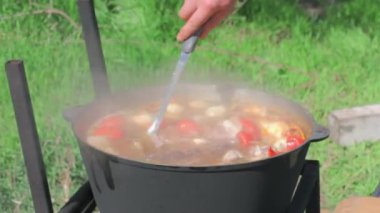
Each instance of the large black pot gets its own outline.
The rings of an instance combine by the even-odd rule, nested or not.
[[[306,157],[310,142],[324,140],[328,135],[328,131],[316,123],[310,114],[298,105],[283,98],[258,91],[250,92],[257,100],[261,100],[272,106],[280,106],[292,114],[302,124],[307,136],[307,142],[300,147],[290,152],[271,158],[249,163],[236,165],[205,167],[178,167],[147,164],[120,158],[95,149],[84,142],[86,131],[95,120],[113,111],[129,105],[133,102],[143,101],[147,97],[158,97],[163,94],[161,89],[153,88],[146,88],[133,91],[118,93],[101,100],[96,101],[88,105],[69,110],[66,117],[71,121],[74,132],[78,139],[82,156],[96,202],[101,212],[160,213],[274,213],[285,212],[290,204],[295,187]],[[187,85],[179,88],[192,89],[199,89],[198,86]],[[215,87],[202,87],[208,90]]]

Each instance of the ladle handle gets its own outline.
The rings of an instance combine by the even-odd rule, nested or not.
[[[200,28],[191,36],[186,40],[184,42],[182,48],[182,52],[189,53],[193,52],[193,50],[194,50],[199,37],[203,31],[203,28]]]

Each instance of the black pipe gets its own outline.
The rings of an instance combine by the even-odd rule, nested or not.
[[[23,62],[18,60],[14,60],[6,62],[6,71],[13,103],[21,144],[24,159],[26,166],[27,174],[33,200],[35,211],[39,213],[48,213],[53,212],[49,188],[42,156],[39,139],[37,131],[27,82],[24,69]]]
[[[94,88],[96,97],[100,98],[109,94],[110,90],[103,53],[102,49],[100,36],[95,13],[94,4],[93,0],[78,0],[79,13],[82,25],[83,34],[86,46],[88,58],[92,75],[93,83]]]
[[[80,213],[78,212],[84,213],[91,212],[95,209],[96,205],[88,180],[85,184],[80,187],[80,188],[60,210],[59,213]]]

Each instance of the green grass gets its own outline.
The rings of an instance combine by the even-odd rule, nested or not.
[[[311,21],[296,7],[293,1],[259,1],[251,1],[206,40],[202,41],[190,61],[186,75],[190,79],[227,75],[236,79],[242,79],[253,86],[265,88],[288,97],[307,107],[321,124],[327,125],[327,116],[332,110],[353,106],[376,103],[380,101],[379,44],[380,5],[375,1],[363,1],[357,0],[345,1],[329,9],[326,19]],[[58,209],[86,178],[76,142],[68,125],[61,116],[62,111],[70,106],[90,101],[93,97],[92,88],[85,49],[79,31],[60,16],[41,14],[14,17],[14,14],[25,13],[39,9],[26,3],[18,5],[10,1],[3,1],[0,5],[0,62],[19,57],[24,60],[37,123],[54,202],[54,208]],[[182,22],[175,17],[181,1],[168,0],[160,1],[136,1],[124,1],[112,9],[103,1],[96,1],[97,10],[107,65],[113,89],[117,90],[167,80],[180,47],[175,41],[175,35]],[[380,178],[380,144],[367,143],[344,149],[327,140],[311,146],[309,158],[321,160],[322,194],[323,207],[332,207],[342,199],[351,195],[369,195],[374,189]],[[0,212],[31,212],[33,207],[27,181],[5,74],[0,74],[0,179]],[[63,10],[78,23],[78,15],[74,1],[65,1],[65,3],[55,3],[54,7]],[[48,4],[48,0],[36,2],[42,7]],[[120,2],[109,0],[114,4]]]

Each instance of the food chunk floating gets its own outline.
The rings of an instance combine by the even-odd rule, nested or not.
[[[226,111],[225,107],[221,105],[217,106],[213,106],[209,107],[206,111],[206,115],[209,117],[220,117],[224,115]]]
[[[146,126],[150,125],[153,121],[153,116],[149,114],[146,112],[142,112],[131,116],[133,121],[137,124],[142,126]]]
[[[174,114],[178,115],[179,114],[183,111],[183,107],[178,104],[174,103],[170,103],[167,108],[167,113]]]
[[[223,157],[223,162],[227,162],[227,163],[238,160],[239,159],[243,157],[243,156],[239,151],[235,150],[231,150],[227,151]]]
[[[120,110],[98,119],[89,129],[87,133],[87,143],[95,148],[112,155],[126,159],[160,165],[185,166],[209,166],[228,165],[253,162],[277,156],[295,150],[304,144],[307,138],[304,127],[289,112],[274,104],[270,105],[257,102],[254,96],[246,95],[241,95],[231,99],[209,97],[222,97],[222,94],[204,94],[190,94],[179,95],[169,104],[162,124],[156,137],[163,143],[160,147],[155,146],[152,137],[146,133],[158,109],[156,105],[158,98],[129,106],[125,106]]]
[[[180,120],[177,124],[177,126],[178,132],[184,135],[194,135],[198,133],[199,133],[200,130],[198,126],[194,121],[186,119],[187,120]]]

